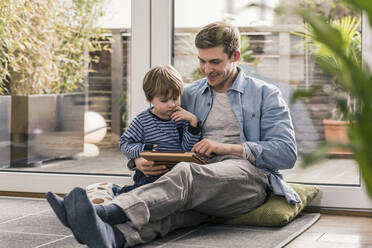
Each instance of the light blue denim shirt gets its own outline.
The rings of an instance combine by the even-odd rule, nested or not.
[[[240,140],[243,145],[248,145],[253,155],[249,157],[250,162],[256,166],[270,172],[270,183],[274,194],[284,196],[289,203],[293,204],[301,201],[297,193],[284,181],[282,176],[279,172],[280,169],[289,169],[293,167],[297,158],[297,151],[294,131],[288,107],[283,98],[279,89],[275,86],[258,79],[249,77],[239,68],[239,72],[232,86],[227,92],[234,112],[239,123],[240,133]],[[205,77],[185,87],[185,89],[181,99],[182,107],[196,115],[203,126],[212,105],[213,98],[211,89]]]

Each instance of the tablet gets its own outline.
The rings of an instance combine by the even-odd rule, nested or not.
[[[206,163],[203,158],[196,154],[197,153],[189,152],[176,152],[154,151],[146,151],[141,153],[140,152],[140,156],[150,161],[154,161],[156,166],[157,165],[165,165],[169,167],[173,167],[176,164],[180,162],[192,162],[200,164],[206,164]]]

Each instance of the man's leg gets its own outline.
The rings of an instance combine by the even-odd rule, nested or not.
[[[163,219],[151,222],[145,225],[140,229],[133,227],[130,222],[129,222],[115,226],[125,235],[126,239],[126,245],[129,247],[135,246],[135,245],[147,243],[159,237],[163,237],[170,232],[177,229],[182,228],[193,226],[196,226],[209,221],[213,219],[213,217],[191,210],[183,212],[177,212],[172,214],[168,216]]]
[[[64,206],[64,202],[63,198],[60,197],[52,192],[47,192],[46,195],[45,195],[48,202],[56,215],[60,221],[63,225],[69,228],[69,225],[67,221],[67,218]]]
[[[179,163],[169,172],[164,175],[154,183],[145,185],[126,194],[120,195],[112,202],[121,207],[130,221],[131,227],[139,230],[150,223],[154,223],[160,221],[177,212],[181,212],[192,209],[206,215],[211,215],[221,217],[234,217],[245,213],[257,207],[263,203],[266,197],[266,191],[269,183],[267,178],[268,173],[255,167],[245,160],[227,160],[207,165],[200,165],[189,163]],[[125,234],[127,240],[138,240],[137,243],[143,242],[138,235],[124,232],[122,228],[120,228]]]
[[[116,204],[110,204],[105,206],[101,205],[94,205],[97,215],[105,222],[109,224],[114,225],[126,222],[128,220],[125,215],[123,211]],[[66,211],[64,205],[64,198],[62,198],[52,192],[46,192],[46,198],[48,202],[52,208],[54,212],[63,225],[70,228],[67,218]]]
[[[196,210],[202,216],[234,217],[247,212],[263,203],[266,197],[266,191],[268,184],[267,173],[242,160],[229,160],[205,166],[187,163],[180,163],[156,182],[141,187],[129,193],[118,196],[113,202],[123,209],[130,222],[119,226],[129,245],[147,242],[159,235],[164,235],[175,228],[182,227],[188,220],[190,225],[195,225],[201,222],[196,218],[179,217],[184,213],[188,214],[190,209]],[[95,212],[83,189],[71,192],[65,200],[65,205],[68,221],[76,238],[88,244],[96,244],[98,239],[100,247],[112,247],[121,241],[116,238],[121,238],[112,226],[102,222]],[[81,225],[85,219],[89,219],[86,224]]]
[[[65,198],[63,203],[66,211],[67,221],[76,239],[87,245],[91,248],[108,248],[123,247],[126,241],[122,233],[115,227],[102,221],[100,217],[98,216],[94,207],[88,198],[84,189],[80,188],[74,188]]]
[[[133,246],[142,243],[146,243],[151,241],[160,236],[164,236],[171,231],[176,229],[190,226],[194,226],[213,219],[213,217],[190,210],[185,212],[178,212],[168,216],[164,219],[152,222],[144,226],[139,230],[132,227],[131,223],[126,223],[126,219],[121,218],[123,211],[114,204],[110,204],[105,206],[97,205],[92,205],[86,195],[86,191],[80,188],[75,188],[63,199],[51,193],[47,194],[52,202],[57,201],[58,207],[63,209],[64,220],[67,224],[67,227],[71,229],[75,237],[80,243],[87,244],[91,247],[122,247],[122,238],[128,246]],[[107,225],[102,223],[99,219],[94,210],[101,209],[97,207],[106,208],[107,217],[111,219],[117,218],[115,222],[125,223],[112,227],[115,224]],[[117,227],[124,235],[129,237],[127,242],[120,232],[115,228]],[[136,239],[130,239],[135,235]]]

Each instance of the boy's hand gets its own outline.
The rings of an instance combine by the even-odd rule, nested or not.
[[[158,175],[162,174],[168,171],[168,168],[164,165],[154,165],[154,163],[153,161],[149,161],[142,157],[141,157],[134,159],[135,165],[136,163],[136,168],[145,174],[145,176],[149,176]]]
[[[171,116],[171,120],[176,121],[185,120],[189,122],[191,126],[196,127],[197,127],[198,123],[197,117],[193,114],[192,113],[187,111],[179,106],[178,107],[177,105],[176,110]]]

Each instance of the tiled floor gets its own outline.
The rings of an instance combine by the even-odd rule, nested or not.
[[[5,197],[0,197],[0,248],[52,248],[56,247],[61,248],[73,248],[86,247],[77,243],[72,236],[70,231],[61,224],[50,209],[45,199]],[[141,246],[143,248],[158,248],[162,247],[171,248],[220,248],[224,247],[237,248],[247,248],[251,247],[258,248],[280,247],[301,233],[299,230],[304,229],[318,218],[317,214],[307,214],[301,216],[288,225],[282,228],[269,228],[242,226],[233,226],[212,224],[204,225],[198,227],[178,230],[170,234],[163,238],[156,240],[149,244]]]
[[[46,201],[39,199],[17,198],[4,198],[0,198],[0,246],[1,248],[42,247],[80,247],[75,245],[76,242],[71,235],[70,231],[60,224],[50,209]]]

